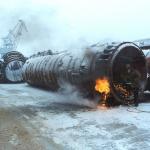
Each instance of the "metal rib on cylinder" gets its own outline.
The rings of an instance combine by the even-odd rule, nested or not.
[[[106,44],[102,45],[98,43],[87,48],[84,55],[80,55],[76,56],[68,52],[57,54],[53,54],[45,56],[41,56],[28,59],[24,65],[23,74],[25,81],[32,85],[50,88],[53,90],[57,90],[60,86],[62,82],[60,81],[65,81],[80,88],[80,86],[94,93],[95,89],[94,90],[96,80],[102,77],[106,77],[109,81],[111,90],[111,94],[115,97],[116,100],[122,103],[126,100],[128,101],[133,100],[133,91],[130,95],[129,85],[129,84],[138,87],[143,90],[146,80],[146,67],[145,58],[143,53],[139,47],[132,43],[128,42],[122,43],[116,43]],[[129,70],[130,69],[139,74],[138,79],[138,83],[135,84],[134,78]],[[120,86],[129,93],[127,96],[123,91],[119,88]],[[126,83],[129,81],[131,83]]]
[[[5,81],[7,82],[11,82],[15,83],[17,82],[21,82],[23,81],[22,72],[22,68],[26,60],[26,59],[20,52],[14,51],[12,51],[7,53],[3,56],[4,64],[4,73]]]

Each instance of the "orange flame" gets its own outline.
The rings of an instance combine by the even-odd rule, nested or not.
[[[101,78],[100,78],[96,80],[95,90],[99,92],[100,94],[101,92],[101,98],[100,101],[101,99],[100,103],[101,101],[100,105],[101,103],[100,107],[103,107],[100,109],[106,109],[106,102],[108,95],[109,97],[110,89],[110,85],[108,79],[105,77]]]
[[[95,90],[101,93],[104,93],[106,95],[110,93],[110,85],[108,79],[104,77],[105,78],[97,79],[96,81]]]

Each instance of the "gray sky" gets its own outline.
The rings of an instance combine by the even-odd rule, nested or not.
[[[30,54],[34,51],[49,49],[60,49],[58,50],[69,49],[74,50],[99,41],[114,40],[112,41],[120,40],[129,41],[144,38],[150,38],[150,22],[149,18],[150,6],[150,1],[148,0],[86,0],[11,0],[0,1],[0,17],[1,21],[0,28],[1,29],[0,36],[2,37],[6,35],[8,30],[12,28],[17,23],[18,19],[23,19],[26,24],[28,29],[28,33],[24,33],[24,36],[21,41],[18,48],[25,54]]]

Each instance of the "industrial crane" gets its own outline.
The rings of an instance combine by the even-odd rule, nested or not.
[[[2,45],[0,48],[0,53],[1,57],[8,52],[13,51],[15,51],[17,47],[21,36],[24,29],[27,33],[27,29],[25,24],[23,20],[19,20],[15,27],[11,30],[9,32],[7,36],[3,38],[2,39],[3,44]]]

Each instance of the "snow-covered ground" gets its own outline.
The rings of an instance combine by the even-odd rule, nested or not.
[[[0,91],[0,150],[10,149],[28,150],[26,149],[47,150],[55,149],[66,150],[114,150],[149,150],[150,144],[150,103],[141,103],[138,108],[130,107],[130,108],[122,106],[104,109],[100,107],[96,107],[95,103],[80,97],[73,93],[71,94],[67,93],[63,94],[58,93],[54,93],[31,87],[26,84],[1,84]],[[92,106],[90,108],[86,106]]]

